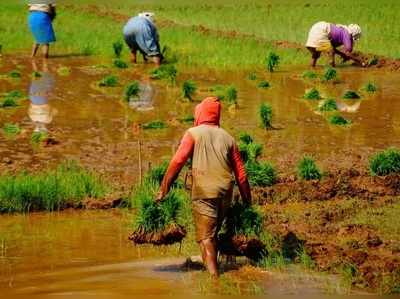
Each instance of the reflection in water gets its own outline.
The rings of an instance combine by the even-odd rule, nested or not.
[[[144,81],[138,84],[140,89],[139,94],[135,97],[131,97],[129,100],[129,105],[130,107],[139,111],[146,111],[153,110],[154,108],[154,100],[153,102],[154,94],[154,90],[149,81]]]
[[[361,102],[362,101],[358,101],[352,104],[351,105],[346,103],[337,101],[336,103],[337,105],[338,110],[342,112],[355,113],[359,110]]]
[[[48,67],[47,62],[44,61],[42,70],[40,78],[32,78],[29,91],[29,98],[31,102],[28,113],[30,118],[35,126],[34,132],[47,132],[46,126],[51,123],[55,114],[55,110],[48,104],[48,98],[53,89],[55,82],[54,76],[50,73]],[[32,65],[34,71],[37,72],[38,70],[36,63],[33,60]]]

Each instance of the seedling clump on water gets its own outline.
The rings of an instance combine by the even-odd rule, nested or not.
[[[268,129],[272,128],[272,108],[270,104],[266,103],[262,103],[259,109],[259,113],[261,121],[263,128]]]
[[[146,130],[153,129],[163,129],[169,127],[162,121],[153,121],[142,125],[142,128]]]
[[[230,87],[229,85],[227,89],[226,90],[226,99],[229,104],[237,104],[237,90],[232,84]]]
[[[396,148],[390,148],[383,151],[377,153],[370,158],[369,167],[372,175],[383,176],[391,174],[396,174],[400,173],[400,151]]]
[[[21,78],[21,74],[18,70],[14,70],[10,72],[8,73],[10,74],[8,74],[10,78]]]
[[[369,82],[364,86],[364,90],[368,93],[372,93],[376,92],[378,88],[377,87],[374,83],[370,82]]]
[[[347,90],[343,96],[344,99],[360,99],[360,97],[358,93],[354,91],[348,90],[348,92]]]
[[[21,131],[20,126],[19,128],[18,124],[6,123],[3,127],[3,131],[5,135],[10,136],[14,136],[20,133]]]
[[[228,86],[220,85],[218,85],[213,87],[210,89],[213,93],[214,91],[215,96],[219,98],[219,100],[228,102],[230,104],[237,104],[237,96],[238,92],[235,86],[232,85]]]
[[[31,142],[36,145],[39,144],[45,140],[48,136],[47,132],[40,131],[38,132],[33,132],[31,136]]]
[[[32,78],[35,78],[33,79],[38,78],[42,77],[41,73],[36,71],[35,70],[32,74]]]
[[[336,115],[332,115],[329,119],[330,124],[334,125],[345,126],[350,125],[352,122],[349,120],[348,120],[342,116],[338,114],[334,114]]]
[[[114,42],[113,45],[114,54],[116,58],[120,58],[121,56],[121,55],[123,48],[123,43],[120,41],[116,41],[118,42]]]
[[[297,167],[297,171],[298,177],[304,180],[317,180],[321,179],[322,175],[313,158],[308,156],[305,156],[299,163]]]
[[[337,78],[337,72],[335,68],[329,67],[329,69],[328,67],[322,77],[322,81],[326,82],[334,80],[338,79]]]
[[[338,109],[337,105],[336,100],[332,99],[327,99],[319,103],[318,108],[319,111],[322,112],[329,112],[338,110]]]
[[[316,73],[312,71],[306,71],[302,74],[302,78],[305,79],[310,79],[312,80],[317,78],[318,77]]]
[[[128,68],[128,64],[122,60],[120,59],[115,59],[113,62],[114,66],[118,68],[124,69]]]
[[[137,97],[140,91],[139,81],[134,81],[127,86],[125,90],[125,100],[128,101],[132,98],[133,98]]]
[[[109,75],[105,77],[97,84],[101,87],[114,87],[118,85],[118,78],[116,76],[112,75]]]
[[[157,68],[152,71],[151,70],[150,76],[152,79],[161,80],[168,80],[171,84],[175,84],[178,71],[177,70],[175,66],[171,64],[165,64],[167,65],[162,65],[158,68]]]
[[[195,93],[197,89],[197,87],[194,81],[190,80],[188,80],[184,82],[182,86],[182,92],[183,98],[187,99],[191,101],[193,100],[193,96]]]
[[[280,58],[276,53],[272,52],[270,52],[267,57],[267,68],[269,72],[273,72],[275,68],[279,65],[280,59]]]
[[[321,96],[318,90],[314,88],[311,89],[306,91],[306,92],[303,97],[304,99],[317,100],[321,99]]]
[[[269,82],[267,81],[261,81],[258,85],[259,88],[269,88],[271,86]]]
[[[16,100],[15,101],[15,97],[11,97],[7,96],[0,104],[1,107],[6,108],[10,107],[14,107],[18,106],[18,104]]]
[[[248,79],[252,81],[256,80],[257,78],[257,77],[256,73],[251,73],[248,75]]]
[[[23,96],[22,92],[18,90],[13,90],[15,91],[12,91],[6,94],[8,95],[5,96],[9,97],[18,98],[24,97]]]

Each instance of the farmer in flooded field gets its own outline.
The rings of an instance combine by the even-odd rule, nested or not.
[[[131,51],[132,57],[132,62],[135,63],[137,62],[137,53],[138,51],[142,54],[145,61],[147,61],[149,56],[158,67],[161,63],[163,58],[160,48],[159,41],[159,35],[156,27],[154,23],[154,14],[149,12],[143,12],[129,20],[123,29],[124,39],[126,43],[129,47]]]
[[[47,59],[49,55],[49,44],[56,41],[55,35],[52,24],[53,21],[56,16],[56,12],[55,3],[52,1],[41,0],[43,1],[37,0],[39,1],[30,1],[28,5],[29,7],[29,17],[28,19],[29,27],[34,37],[35,41],[33,45],[31,56],[33,58],[36,54],[40,46],[42,46],[43,55]]]
[[[343,61],[352,60],[364,67],[366,64],[352,53],[355,40],[356,42],[361,36],[361,29],[359,25],[355,24],[346,25],[334,24],[326,22],[318,22],[312,26],[311,30],[310,30],[306,44],[307,49],[312,53],[312,60],[311,64],[314,68],[322,52],[329,52],[331,56],[331,65],[335,68],[335,55],[337,54],[342,57]],[[341,46],[343,46],[343,51],[336,49]]]
[[[251,204],[251,193],[244,165],[241,159],[239,151],[234,139],[225,130],[220,127],[220,117],[221,105],[217,97],[210,97],[203,100],[195,109],[195,125],[186,132],[175,155],[170,163],[161,185],[159,194],[156,200],[160,201],[165,197],[180,171],[188,159],[192,157],[192,204],[196,233],[196,240],[199,244],[203,261],[212,276],[218,277],[217,256],[217,234],[225,217],[225,213],[231,202],[234,183],[232,172],[236,179],[242,199],[246,203]]]

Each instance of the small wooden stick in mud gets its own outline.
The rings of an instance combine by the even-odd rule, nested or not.
[[[141,186],[142,182],[142,166],[141,149],[141,142],[142,141],[138,140],[138,149],[139,147],[138,151],[139,155],[138,159],[139,165],[139,183]]]

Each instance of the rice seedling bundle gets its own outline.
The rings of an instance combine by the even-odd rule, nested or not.
[[[330,124],[342,126],[350,125],[352,123],[351,120],[349,120],[338,114],[334,114],[336,115],[332,115],[329,119]]]
[[[303,97],[305,99],[313,100],[317,100],[321,99],[321,96],[319,92],[316,88],[312,88],[308,90],[307,90]]]
[[[343,96],[344,99],[360,99],[360,97],[358,93],[354,91],[350,90],[348,90],[348,92],[347,90]]]
[[[368,82],[364,87],[363,89],[368,93],[373,93],[377,91],[378,90],[377,86],[373,83],[372,82]]]
[[[150,76],[152,79],[161,80],[168,80],[171,84],[175,84],[178,71],[177,70],[175,66],[171,64],[164,64],[166,65],[161,65],[160,67],[155,69],[151,71]]]
[[[113,65],[118,68],[123,69],[124,69],[128,68],[128,64],[124,61],[120,59],[117,59],[113,60]]]
[[[124,97],[126,101],[128,101],[132,98],[133,98],[137,97],[140,91],[140,86],[138,81],[133,81],[125,88]]]
[[[14,136],[20,133],[21,131],[20,127],[17,125],[19,124],[7,123],[3,126],[3,132],[8,136]]]
[[[316,73],[313,71],[305,71],[304,73],[303,71],[302,78],[305,79],[310,79],[312,80],[317,78],[318,77],[317,73]]]
[[[185,98],[191,101],[193,100],[193,96],[195,93],[197,89],[197,87],[194,81],[190,80],[188,80],[184,82],[182,86],[182,94],[183,98]]]
[[[109,75],[105,77],[100,81],[99,81],[98,85],[101,87],[116,87],[118,84],[118,78],[116,76],[112,75]]]
[[[272,115],[273,117],[272,109],[271,105],[267,103],[262,103],[259,109],[259,114],[261,121],[262,127],[266,129],[268,129],[272,128]]]
[[[329,69],[328,67],[322,77],[322,81],[326,82],[334,80],[338,79],[337,78],[337,72],[335,68],[329,67]]]
[[[277,66],[278,66],[280,61],[280,57],[274,52],[270,52],[267,57],[266,62],[267,68],[269,72],[273,72]]]
[[[369,165],[370,171],[372,175],[377,176],[383,176],[391,174],[396,174],[400,173],[400,151],[396,148],[390,148],[383,151],[377,153],[370,158]]]
[[[297,169],[297,173],[298,177],[304,180],[317,180],[321,179],[322,176],[321,172],[315,162],[313,158],[308,156],[305,156],[298,164]]]
[[[271,87],[270,83],[267,81],[262,81],[260,82],[259,82],[258,86],[259,88],[263,88],[265,89]]]
[[[338,109],[337,105],[336,100],[332,99],[327,99],[319,103],[318,107],[318,111],[325,112],[337,111]]]
[[[114,54],[116,58],[120,58],[121,56],[121,55],[123,48],[123,43],[120,41],[118,41],[113,43],[113,48]]]

